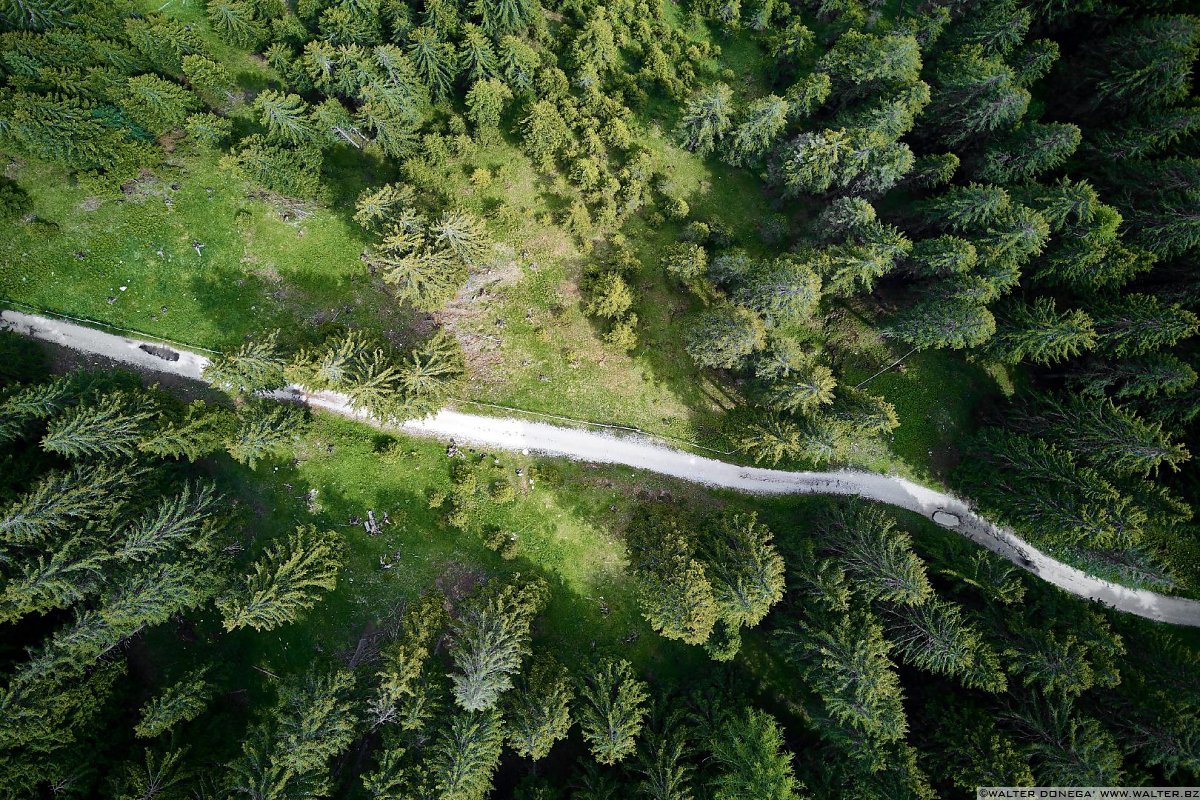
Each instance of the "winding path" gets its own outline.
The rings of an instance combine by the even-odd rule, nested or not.
[[[919,513],[996,553],[1063,590],[1145,618],[1178,625],[1200,627],[1200,602],[1112,584],[1058,561],[1040,551],[1007,529],[985,520],[959,498],[898,477],[856,470],[828,472],[792,472],[735,465],[670,448],[641,437],[621,436],[516,419],[475,415],[444,409],[433,416],[401,423],[403,432],[502,449],[538,453],[600,463],[624,465],[706,485],[757,494],[816,494],[857,496]],[[40,340],[150,370],[199,380],[208,358],[177,348],[119,336],[58,320],[6,310],[0,311],[0,326]],[[345,396],[331,392],[311,392],[297,385],[275,393],[279,399],[290,399],[345,416],[375,422],[349,406]]]

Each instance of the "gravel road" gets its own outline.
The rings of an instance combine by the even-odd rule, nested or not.
[[[1116,585],[1087,574],[1046,555],[1008,529],[985,520],[959,498],[898,477],[856,470],[825,472],[794,472],[741,466],[698,456],[638,436],[623,436],[518,419],[475,415],[444,409],[429,418],[406,421],[399,426],[403,432],[492,448],[531,452],[592,462],[624,465],[714,487],[756,494],[815,494],[857,496],[921,514],[1000,555],[1063,590],[1145,618],[1178,625],[1200,627],[1200,602]],[[62,321],[5,310],[0,311],[0,324],[27,336],[147,369],[199,380],[207,360],[203,355],[129,338]],[[350,407],[344,395],[331,392],[311,392],[297,385],[275,393],[276,398],[301,402],[334,413],[378,423]]]

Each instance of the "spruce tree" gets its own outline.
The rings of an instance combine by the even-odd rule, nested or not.
[[[482,800],[491,788],[493,775],[499,763],[504,739],[503,721],[498,710],[479,712],[459,712],[455,714],[442,734],[433,744],[432,773],[441,800]]]
[[[309,119],[310,110],[308,104],[299,96],[295,94],[286,95],[270,90],[264,90],[255,98],[255,107],[260,115],[260,121],[267,128],[269,138],[293,145],[297,145],[314,141],[317,135]]]
[[[931,600],[916,606],[899,606],[891,615],[887,634],[901,660],[921,669],[954,677],[966,687],[996,693],[1003,692],[1007,685],[998,654],[988,646],[977,629],[964,616],[960,606],[938,599]]]
[[[681,521],[645,510],[630,526],[625,538],[632,571],[636,581],[639,607],[652,628],[668,638],[698,645],[706,641],[716,621],[718,610],[712,587],[703,564],[696,558],[694,536]]]
[[[190,672],[178,681],[164,688],[141,707],[139,721],[134,730],[139,738],[154,738],[182,723],[190,721],[203,713],[207,708],[211,693],[209,685],[205,678],[207,669],[198,669]]]
[[[233,352],[225,354],[215,359],[205,367],[203,375],[206,381],[224,391],[234,394],[252,394],[257,392],[278,389],[285,385],[283,369],[284,364],[278,343],[278,331],[272,331],[266,335],[247,342]]]
[[[739,166],[748,166],[759,162],[773,146],[786,127],[789,110],[789,102],[775,95],[770,95],[751,102],[739,116],[740,122],[734,127],[727,140],[726,147],[729,163]]]
[[[762,321],[750,310],[729,304],[712,306],[696,318],[685,334],[685,349],[698,366],[712,368],[730,368],[738,366],[748,356],[763,345],[765,332]]]
[[[519,671],[522,659],[529,654],[529,644],[533,619],[547,601],[547,587],[539,581],[525,585],[516,584],[485,592],[469,603],[454,626],[454,638],[449,651],[457,671],[450,676],[454,686],[455,701],[464,709],[473,712],[491,710],[513,683],[513,675]]]
[[[996,332],[986,344],[983,351],[1009,363],[1017,363],[1028,360],[1038,364],[1050,364],[1072,358],[1095,347],[1096,337],[1090,316],[1080,310],[1070,310],[1058,314],[1053,298],[1037,297],[1030,303],[1014,302],[1005,307],[996,319]]]
[[[646,684],[635,677],[628,661],[604,658],[590,671],[581,684],[578,692],[579,700],[577,716],[583,736],[593,757],[602,765],[611,765],[621,761],[633,753],[647,712],[645,703],[648,698]]]
[[[926,603],[932,592],[923,561],[912,551],[910,535],[896,528],[896,522],[886,513],[871,505],[856,504],[840,507],[830,512],[819,524],[822,548],[833,556],[855,582],[855,588],[868,600],[880,600],[903,605],[914,606]]]
[[[533,659],[516,683],[515,689],[507,695],[504,705],[507,739],[510,746],[518,755],[535,760],[544,758],[556,742],[566,737],[571,724],[569,707],[575,693],[568,672],[549,655]]]
[[[721,517],[707,525],[701,535],[698,551],[711,584],[719,615],[736,626],[753,627],[762,621],[771,608],[782,599],[784,582],[784,563],[775,548],[771,531],[757,520],[756,515],[731,514]]]
[[[341,565],[340,544],[338,537],[331,532],[320,532],[313,526],[300,526],[284,541],[274,542],[252,566],[252,572],[244,576],[232,590],[218,600],[225,629],[232,630],[248,626],[258,630],[270,630],[293,621],[319,601],[319,590],[331,591],[336,587],[337,573]]]
[[[118,392],[103,396],[94,402],[74,407],[51,421],[41,442],[43,450],[75,459],[130,457],[136,453],[139,441],[156,415],[152,406],[145,397],[127,393]]]
[[[237,425],[232,437],[225,445],[229,453],[234,459],[254,469],[259,461],[276,453],[288,442],[296,440],[305,423],[305,415],[301,410],[293,406],[265,400],[254,400],[245,403],[238,410]]]
[[[761,800],[797,800],[803,787],[795,776],[791,754],[786,750],[783,729],[771,715],[749,707],[744,713],[729,715],[709,739],[710,758],[716,773],[709,783],[714,800],[736,800],[751,797]]]
[[[679,125],[679,137],[686,148],[702,155],[707,155],[715,150],[732,126],[731,90],[725,84],[719,83],[708,88],[691,99],[684,108]]]

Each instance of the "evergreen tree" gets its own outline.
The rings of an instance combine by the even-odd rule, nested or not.
[[[232,630],[248,626],[258,630],[270,630],[294,621],[318,602],[318,590],[332,591],[336,587],[337,573],[341,566],[340,541],[333,532],[320,532],[313,526],[301,526],[284,541],[274,542],[252,566],[252,572],[244,576],[233,590],[218,600],[225,629]]]
[[[696,557],[693,533],[683,528],[679,520],[645,511],[630,526],[626,536],[631,568],[638,585],[638,598],[640,609],[652,628],[667,638],[676,639],[693,644],[701,644],[707,640],[717,619],[718,609],[712,586],[703,565]]]
[[[482,26],[489,36],[498,37],[521,30],[529,25],[532,20],[542,13],[537,3],[529,0],[476,0],[475,11],[482,19]]]
[[[512,687],[514,674],[519,671],[522,658],[528,654],[531,628],[534,618],[547,601],[547,589],[542,582],[506,586],[478,597],[468,605],[454,626],[454,639],[449,651],[458,671],[451,675],[456,703],[469,712],[485,711],[494,707],[502,694]]]
[[[646,715],[645,703],[648,697],[645,684],[634,676],[631,665],[626,661],[606,658],[600,661],[580,685],[578,694],[580,700],[577,715],[583,736],[595,760],[604,765],[614,764],[632,754]]]
[[[1028,749],[1032,756],[1034,774],[1041,785],[1082,786],[1118,785],[1123,774],[1120,754],[1113,736],[1095,720],[1074,711],[1068,702],[1045,702],[1031,701],[1008,716],[1020,737],[1029,741]]]
[[[154,75],[147,74],[130,78],[126,83],[121,98],[121,105],[134,122],[156,135],[160,136],[174,129],[182,127],[189,114],[201,106],[196,96],[183,87]]]
[[[505,104],[513,98],[512,92],[504,83],[494,78],[478,81],[471,87],[466,96],[469,118],[475,127],[476,135],[480,140],[486,142],[495,140],[499,134],[499,127]]]
[[[1010,737],[999,731],[992,718],[960,703],[955,698],[955,702],[935,701],[930,716],[939,722],[932,726],[934,746],[929,748],[934,765],[933,774],[966,793],[980,786],[1020,786],[1035,785],[1035,780],[1024,751]]]
[[[710,583],[719,614],[735,626],[754,627],[783,596],[784,564],[774,546],[772,532],[753,515],[732,514],[722,517],[707,526],[702,535],[698,550]]]
[[[1152,398],[1162,394],[1168,396],[1174,395],[1195,385],[1197,378],[1196,370],[1175,356],[1161,353],[1153,353],[1143,356],[1114,361],[1110,360],[1092,359],[1072,369],[1067,381],[1080,392],[1095,395],[1110,393],[1115,399]]]
[[[245,403],[238,411],[236,431],[226,445],[228,451],[233,458],[253,469],[260,460],[278,452],[286,443],[295,440],[304,426],[305,418],[301,410],[292,406],[265,400],[256,400]]]
[[[1016,126],[1008,135],[992,142],[983,154],[976,174],[981,180],[999,183],[1021,183],[1030,181],[1043,174],[1058,168],[1074,153],[1081,139],[1081,130],[1073,124],[1029,122]]]
[[[855,588],[868,600],[878,600],[908,606],[923,605],[930,597],[932,592],[923,561],[912,551],[910,535],[896,528],[894,520],[875,506],[855,504],[837,508],[826,516],[819,525],[823,549],[831,554],[855,582]]]
[[[170,730],[181,723],[191,721],[203,713],[207,708],[211,692],[208,682],[205,680],[206,670],[201,669],[190,672],[177,682],[168,686],[143,705],[135,732],[140,738],[153,738]]]
[[[255,5],[248,0],[210,0],[207,5],[209,23],[214,31],[223,39],[236,47],[247,49],[256,48],[267,35],[266,27],[257,16]]]
[[[924,670],[955,677],[967,687],[992,692],[1003,692],[1007,684],[997,653],[987,645],[976,628],[964,619],[961,607],[935,598],[916,606],[900,606],[890,615],[892,622],[888,630],[889,638],[901,660]]]
[[[536,760],[544,758],[557,741],[565,738],[571,725],[569,706],[574,694],[569,675],[561,665],[550,656],[534,658],[517,682],[515,690],[507,695],[505,702],[506,733],[509,744],[518,755]]]
[[[751,310],[727,304],[714,306],[696,318],[685,334],[685,347],[693,360],[701,367],[718,368],[732,368],[737,366],[748,356],[763,345],[765,333],[762,321]]]
[[[706,155],[713,152],[732,126],[731,90],[725,84],[717,83],[692,98],[684,108],[679,125],[679,135],[683,145],[688,149]]]
[[[659,704],[654,710],[640,738],[633,769],[642,776],[638,782],[638,795],[651,800],[691,800],[691,772],[686,762],[687,744],[685,731],[680,719],[682,715],[678,711],[664,710]]]
[[[236,430],[236,417],[229,409],[196,401],[189,405],[181,416],[170,418],[160,423],[157,429],[147,432],[138,444],[138,449],[142,452],[161,457],[182,458],[193,461],[211,453],[223,450],[234,437]]]
[[[835,83],[844,86],[860,87],[891,83],[913,83],[918,80],[921,69],[920,47],[913,36],[900,33],[876,35],[851,28],[844,33],[815,65],[818,71],[829,74]]]
[[[428,229],[436,246],[445,250],[468,266],[476,266],[484,260],[491,244],[482,223],[465,211],[448,211],[443,213]]]
[[[222,498],[216,494],[212,483],[204,483],[182,484],[173,495],[162,498],[140,518],[116,532],[113,556],[123,561],[148,561],[180,546],[202,551],[208,548],[217,521]]]
[[[128,393],[117,392],[103,396],[95,402],[74,407],[51,421],[41,442],[43,450],[75,459],[129,457],[137,452],[138,443],[155,414],[145,398]]]
[[[1196,17],[1177,15],[1136,16],[1127,24],[1118,26],[1112,34],[1096,42],[1081,55],[1072,73],[1087,83],[1086,102],[1091,109],[1097,109],[1110,102],[1131,104],[1135,107],[1161,106],[1187,99],[1191,80],[1191,67],[1200,51],[1200,21]]]
[[[260,115],[260,121],[267,129],[269,138],[294,145],[315,141],[316,135],[310,120],[310,110],[308,104],[299,96],[295,94],[284,95],[270,90],[264,90],[255,98],[255,107]]]
[[[716,773],[710,783],[713,800],[738,800],[751,797],[761,800],[795,800],[803,789],[794,773],[791,754],[787,752],[782,728],[770,714],[754,709],[746,709],[745,714],[729,715],[709,739],[709,746]]]
[[[530,106],[528,114],[522,121],[523,143],[533,159],[543,170],[551,167],[557,154],[564,149],[570,140],[570,131],[554,103],[548,100],[538,100]]]
[[[454,77],[455,54],[452,45],[442,41],[437,32],[429,27],[422,26],[409,32],[408,54],[418,77],[434,98],[438,100],[442,99],[447,95]]]
[[[934,71],[934,90],[931,104],[926,115],[929,120],[934,120],[944,142],[951,147],[958,147],[976,136],[1008,127],[1023,117],[1029,105],[1031,93],[1018,83],[1018,77],[1000,56],[987,54],[980,44],[965,46],[939,59]]]
[[[459,712],[454,715],[445,731],[434,743],[432,772],[438,789],[438,797],[444,800],[482,800],[491,788],[493,774],[499,762],[504,739],[503,722],[497,709],[483,712]]]
[[[279,331],[273,331],[266,335],[246,343],[233,352],[225,354],[211,361],[205,368],[203,374],[206,381],[226,392],[237,394],[249,394],[281,388],[285,385],[283,369],[284,364],[277,340]]]
[[[748,166],[757,162],[765,156],[786,128],[789,111],[789,102],[775,95],[770,95],[751,102],[740,116],[740,121],[732,131],[728,139],[727,149],[729,162],[737,166]]]
[[[137,487],[140,470],[103,464],[96,466],[77,466],[68,471],[52,471],[40,479],[34,486],[11,503],[0,516],[0,540],[6,544],[39,545],[52,535],[86,527],[91,522],[106,519],[126,501]]]
[[[977,346],[988,340],[996,329],[995,318],[986,307],[949,299],[935,298],[918,302],[892,320],[884,330],[887,335],[900,339],[919,349],[934,347],[945,347],[960,349]]]
[[[811,264],[797,258],[784,256],[776,259],[769,264],[747,273],[734,293],[734,300],[757,313],[768,325],[783,326],[808,320],[816,309],[821,297],[821,278],[814,270]]]
[[[1093,348],[1096,342],[1095,331],[1090,318],[1084,311],[1070,310],[1058,314],[1053,298],[1038,297],[1031,303],[1015,302],[1008,305],[996,320],[996,334],[986,343],[985,351],[1001,360],[1014,364],[1027,360],[1039,364],[1050,364],[1069,359]]]

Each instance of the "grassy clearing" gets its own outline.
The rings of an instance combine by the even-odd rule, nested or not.
[[[568,664],[579,664],[597,652],[614,652],[657,674],[681,674],[706,658],[701,651],[661,640],[639,616],[626,573],[621,531],[641,492],[659,485],[660,481],[631,476],[628,470],[597,470],[570,462],[544,462],[511,454],[499,454],[501,468],[518,488],[516,503],[486,507],[481,520],[518,533],[517,557],[506,561],[485,547],[480,536],[451,529],[427,500],[429,490],[450,490],[449,465],[444,445],[420,439],[393,438],[356,423],[319,415],[292,459],[250,472],[223,461],[216,477],[253,519],[253,549],[304,521],[340,531],[347,544],[347,563],[336,591],[302,622],[265,636],[231,637],[236,657],[274,673],[302,671],[315,652],[349,653],[362,635],[392,624],[404,602],[436,585],[455,601],[486,576],[539,575],[551,583],[553,599],[536,632],[536,645],[547,648]],[[392,520],[377,537],[369,536],[361,524],[350,525],[351,517],[364,518],[369,509]],[[392,569],[381,568],[381,555],[394,561]],[[540,477],[528,484],[531,467]],[[697,491],[696,502],[709,502]]]

